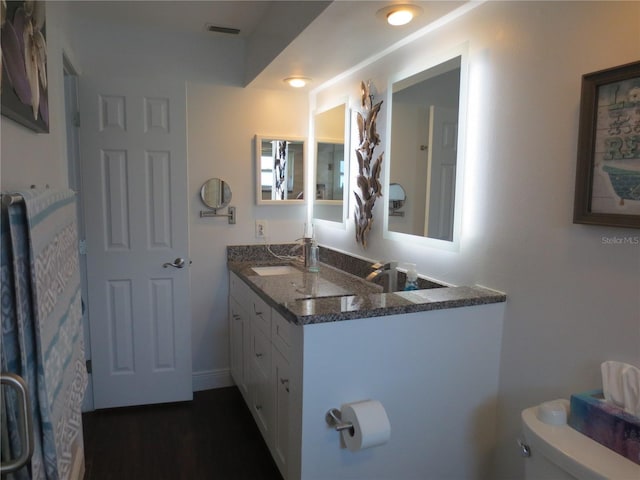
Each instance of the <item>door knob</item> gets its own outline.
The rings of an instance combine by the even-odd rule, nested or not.
[[[186,261],[182,258],[176,258],[173,263],[167,262],[163,264],[163,267],[166,268],[170,266],[176,268],[184,268],[185,262]]]

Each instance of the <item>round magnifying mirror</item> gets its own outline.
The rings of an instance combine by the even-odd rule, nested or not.
[[[393,211],[397,210],[403,207],[406,200],[406,194],[404,188],[400,184],[396,183],[391,183],[389,186],[389,208]]]
[[[201,188],[201,198],[203,203],[208,207],[212,209],[218,209],[226,207],[230,203],[232,196],[231,190],[228,184],[219,178],[213,178],[206,181]]]

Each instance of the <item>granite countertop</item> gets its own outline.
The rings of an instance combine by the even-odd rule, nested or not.
[[[301,263],[295,262],[250,260],[248,261],[228,261],[228,268],[246,282],[257,294],[294,324],[301,325],[416,312],[504,302],[507,296],[503,293],[475,286],[446,287],[404,292],[383,293],[380,286],[321,262],[319,272],[315,273],[306,272]],[[290,274],[260,276],[251,267],[289,265],[297,269]]]

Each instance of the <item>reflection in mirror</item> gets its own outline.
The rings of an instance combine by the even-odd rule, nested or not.
[[[401,185],[396,183],[393,183],[389,185],[388,193],[389,199],[389,216],[397,216],[404,217],[404,212],[400,211],[403,207],[405,203],[406,199],[406,193],[404,189]]]
[[[404,216],[389,217],[387,230],[448,241],[453,240],[457,169],[459,107],[461,71],[461,57],[459,56],[393,84],[390,144],[390,182],[404,185],[407,198]]]
[[[346,106],[342,104],[315,115],[314,124],[314,134],[316,142],[315,156],[316,160],[316,170],[315,193],[313,214],[314,218],[342,223],[344,219],[344,198],[346,175],[345,158]]]
[[[336,143],[328,141],[317,141],[317,153],[316,200],[337,200],[341,202],[343,200],[344,186],[344,142]]]
[[[212,209],[218,209],[226,207],[230,203],[232,196],[231,190],[228,184],[219,178],[211,178],[202,185],[200,193],[202,202],[208,207]]]
[[[258,204],[270,204],[303,203],[304,183],[304,141],[298,138],[286,137],[276,137],[256,136],[256,192]]]

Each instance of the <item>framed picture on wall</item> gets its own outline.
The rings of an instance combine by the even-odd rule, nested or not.
[[[640,228],[640,61],[587,74],[582,77],[576,180],[573,223]]]
[[[2,56],[2,73],[1,114],[36,132],[49,133],[48,85],[47,68],[47,51],[45,27],[45,1],[26,2],[22,1],[7,1],[1,32]]]

